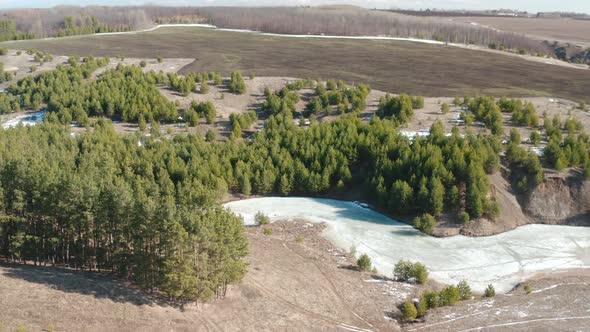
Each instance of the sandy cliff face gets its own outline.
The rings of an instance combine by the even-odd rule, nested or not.
[[[531,218],[543,222],[581,222],[590,224],[590,181],[585,181],[576,176],[569,179],[557,178],[548,178],[540,185],[529,193],[523,203],[523,208],[526,214]]]

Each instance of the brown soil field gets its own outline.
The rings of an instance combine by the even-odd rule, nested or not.
[[[39,40],[2,43],[5,47],[23,49],[31,47],[63,55],[125,56],[139,58],[153,58],[160,56],[167,58],[196,58],[193,63],[183,68],[180,72],[213,70],[227,74],[234,70],[239,69],[246,73],[253,72],[258,76],[309,77],[327,79],[342,79],[350,83],[364,82],[379,90],[429,96],[473,95],[477,94],[519,96],[553,96],[575,100],[588,100],[587,88],[590,84],[590,71],[563,67],[529,61],[516,57],[455,47],[431,45],[407,42],[276,37],[212,30],[176,27],[129,35],[87,36],[62,39]]]
[[[461,22],[476,23],[480,25],[489,27],[508,32],[512,32],[526,35],[537,39],[553,41],[570,42],[577,43],[590,46],[590,21],[584,20],[579,20],[552,18],[523,18],[501,17],[452,17],[453,21]]]

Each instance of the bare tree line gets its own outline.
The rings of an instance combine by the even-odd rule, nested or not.
[[[367,35],[376,36],[390,36],[427,39],[468,44],[488,45],[492,43],[511,49],[523,49],[533,52],[549,53],[549,48],[541,43],[518,34],[496,31],[483,27],[477,27],[464,23],[452,22],[442,18],[409,16],[391,12],[373,11],[351,6],[338,6],[311,8],[296,7],[276,7],[256,8],[234,7],[171,7],[149,6],[110,7],[100,6],[82,7],[63,6],[46,9],[21,9],[0,11],[0,19],[16,20],[18,31],[34,33],[38,37],[53,36],[63,25],[64,17],[95,16],[101,23],[114,26],[125,25],[133,29],[141,29],[153,26],[155,22],[168,23],[207,22],[223,28],[247,29],[274,33],[293,34],[325,34],[355,36]]]
[[[94,16],[103,24],[114,26],[123,25],[128,26],[132,29],[144,29],[153,26],[155,21],[161,18],[169,18],[189,16],[196,18],[199,17],[199,9],[195,7],[179,7],[137,6],[119,7],[95,6],[84,7],[68,6],[60,6],[58,7],[43,9],[22,9],[6,10],[0,11],[0,20],[14,20],[17,25],[17,29],[22,32],[32,32],[38,37],[50,37],[55,35],[63,26],[64,18],[70,16],[78,18],[88,16]]]
[[[359,8],[341,7],[301,8],[263,8],[209,7],[200,9],[201,15],[206,16],[211,24],[224,28],[248,29],[258,31],[287,34],[316,34],[358,36],[391,36],[407,38],[418,38],[468,44],[488,45],[492,43],[511,49],[524,49],[534,52],[548,52],[548,48],[538,42],[518,34],[496,31],[483,27],[477,27],[464,23],[452,22],[442,18],[420,17],[408,16],[390,12],[372,11]]]

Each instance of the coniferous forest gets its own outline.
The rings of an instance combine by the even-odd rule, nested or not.
[[[178,116],[176,107],[159,93],[157,85],[171,85],[177,78],[154,72],[143,73],[140,68],[119,66],[91,79],[95,69],[105,65],[105,60],[88,59],[70,59],[70,65],[16,82],[0,98],[0,107],[5,112],[15,107],[36,108],[46,104],[49,112],[44,124],[0,131],[0,250],[2,255],[13,261],[63,265],[78,269],[113,272],[136,283],[145,289],[162,291],[179,300],[204,300],[224,296],[228,286],[242,279],[248,269],[244,259],[249,250],[241,219],[220,206],[221,198],[228,192],[250,195],[331,195],[355,190],[380,209],[396,215],[422,215],[415,226],[428,233],[433,228],[422,221],[449,211],[470,218],[495,217],[500,209],[490,192],[487,175],[499,170],[502,147],[500,135],[461,135],[457,127],[448,135],[440,122],[435,122],[428,137],[407,138],[399,133],[399,128],[423,102],[419,97],[404,96],[383,98],[378,115],[366,123],[357,116],[369,91],[368,86],[349,88],[340,83],[316,89],[318,94],[306,111],[312,113],[328,105],[353,105],[353,110],[332,122],[312,123],[309,129],[297,126],[293,118],[293,101],[299,98],[296,90],[310,83],[295,84],[275,93],[268,93],[264,107],[269,114],[265,129],[248,140],[233,139],[213,144],[200,135],[180,135],[170,139],[164,137],[116,134],[109,118],[129,120],[170,121]],[[521,170],[529,180],[519,184],[523,191],[543,180],[542,168],[536,155],[510,143],[507,154],[511,167]],[[554,138],[555,159],[575,165],[588,165],[588,137],[582,135],[562,145]],[[500,106],[484,99],[470,101],[470,108],[494,133],[501,131],[501,123],[493,122]],[[89,131],[73,136],[68,125],[73,120],[86,123]],[[247,120],[234,117],[232,127]],[[581,152],[572,160],[572,146]]]

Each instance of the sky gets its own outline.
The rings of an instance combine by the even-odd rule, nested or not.
[[[351,4],[371,8],[392,8],[415,9],[437,8],[452,9],[508,9],[525,10],[530,12],[549,11],[570,11],[590,13],[590,0],[564,0],[560,1],[554,0],[191,0],[88,0],[84,1],[80,0],[0,0],[0,8],[45,8],[60,5],[140,5],[148,3],[162,5],[220,6],[289,6],[308,5],[312,6],[330,4]]]

